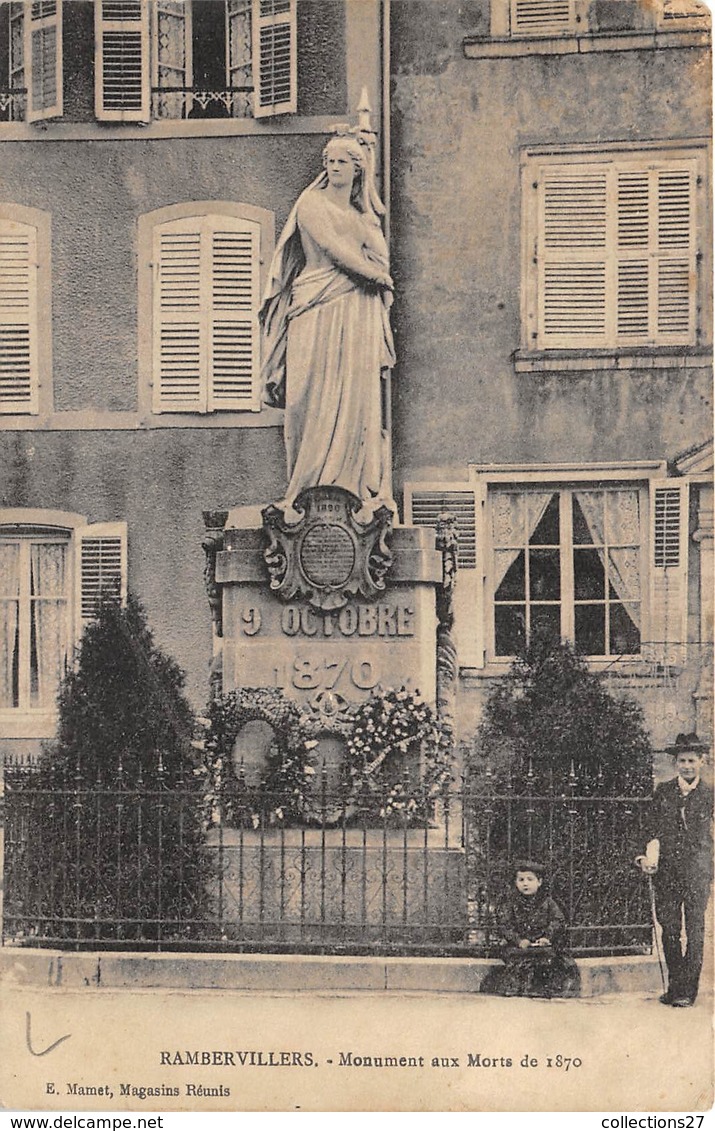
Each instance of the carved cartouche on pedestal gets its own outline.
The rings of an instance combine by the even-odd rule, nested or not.
[[[303,597],[316,608],[328,610],[343,607],[351,595],[372,599],[385,590],[385,577],[392,562],[392,555],[388,544],[392,525],[392,512],[387,506],[380,506],[363,522],[361,518],[362,504],[359,498],[342,488],[325,486],[305,489],[297,498],[293,510],[299,516],[297,522],[287,522],[285,510],[273,504],[262,511],[267,543],[264,554],[272,591],[285,602]]]

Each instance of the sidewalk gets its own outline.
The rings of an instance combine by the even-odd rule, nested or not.
[[[646,994],[603,995],[580,1001],[502,999],[463,992],[354,992],[312,988],[311,992],[112,988],[48,987],[5,983],[0,1031],[0,1100],[6,1109],[152,1112],[185,1110],[440,1111],[539,1110],[672,1111],[705,1110],[712,1101],[713,1048],[711,995],[703,995],[691,1010],[673,1010]]]
[[[492,960],[443,957],[330,956],[249,954],[79,952],[11,947],[0,949],[0,984],[12,986],[48,986],[70,988],[216,989],[244,991],[325,991],[340,992],[414,991],[456,993],[477,991],[487,971],[496,965]],[[618,992],[660,993],[660,978],[656,956],[579,959],[583,998]]]

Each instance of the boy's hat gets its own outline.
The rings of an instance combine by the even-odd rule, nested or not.
[[[547,872],[546,866],[541,863],[531,860],[520,860],[513,863],[512,870],[514,875],[519,872],[531,872],[543,879]]]
[[[676,737],[674,744],[666,748],[666,752],[673,757],[685,752],[703,754],[707,753],[709,748],[708,745],[700,740],[695,732],[689,733],[679,733]]]

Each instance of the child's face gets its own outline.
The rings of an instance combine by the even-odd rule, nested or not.
[[[522,895],[531,896],[535,895],[542,884],[542,878],[532,871],[517,871],[515,881],[517,889]]]
[[[690,782],[694,781],[699,774],[703,764],[703,757],[699,754],[695,752],[682,752],[677,755],[676,762],[676,767],[679,774],[685,781]]]

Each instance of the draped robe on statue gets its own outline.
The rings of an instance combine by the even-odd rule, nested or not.
[[[285,407],[285,441],[289,482],[285,501],[290,506],[303,489],[320,485],[337,485],[357,495],[362,500],[379,499],[389,501],[387,446],[381,422],[381,372],[395,363],[394,350],[389,321],[390,293],[352,277],[335,265],[306,271],[297,215],[302,195],[292,210],[274,255],[268,289],[260,314],[264,335],[263,373],[268,403]],[[304,192],[321,191],[322,176]],[[364,249],[366,261],[381,262],[379,257]],[[368,242],[370,220],[362,216]]]

